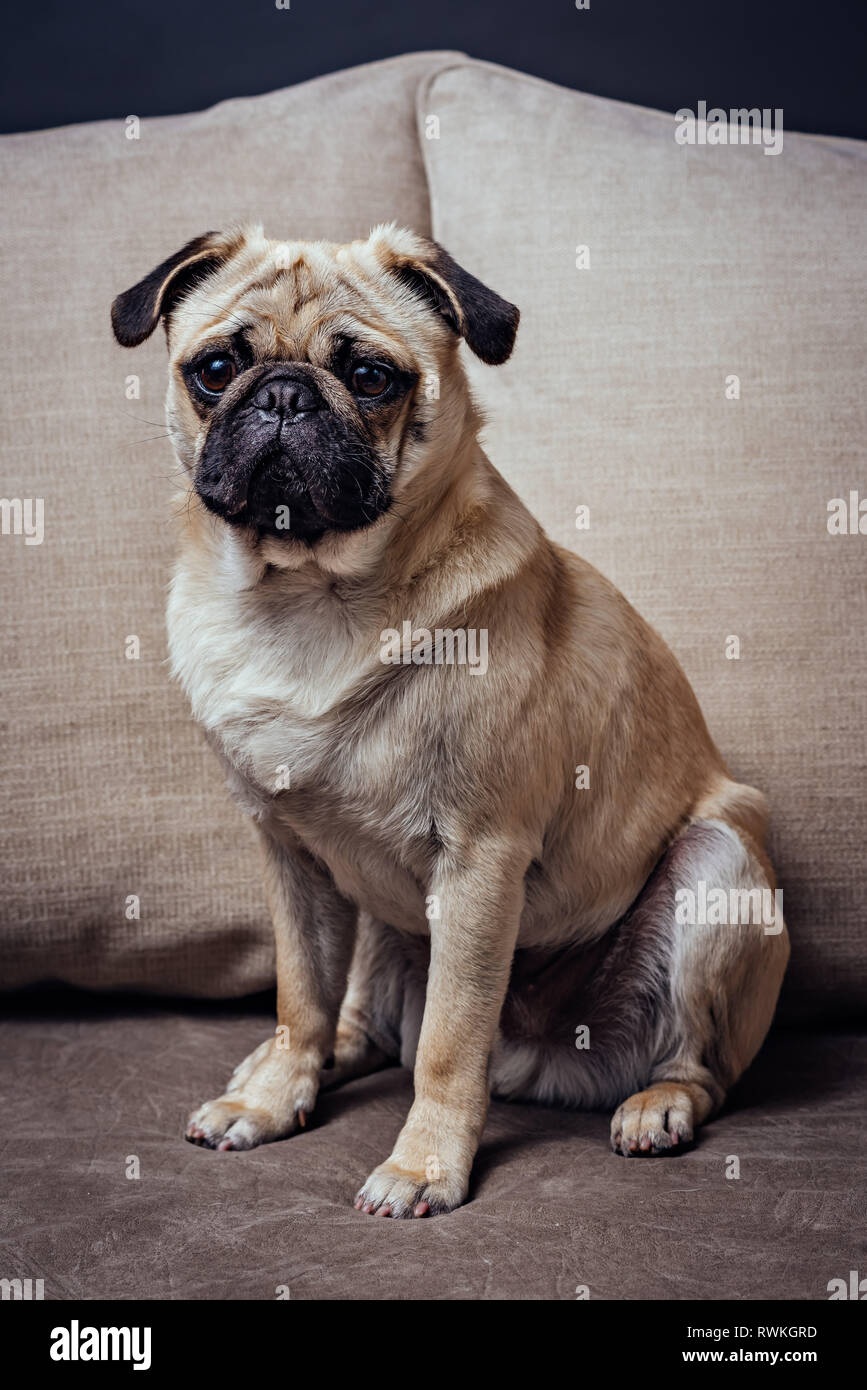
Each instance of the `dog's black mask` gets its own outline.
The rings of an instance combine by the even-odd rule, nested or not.
[[[327,531],[352,531],[369,525],[388,508],[391,502],[387,476],[378,463],[375,450],[360,431],[339,417],[317,388],[315,371],[302,362],[278,362],[255,367],[243,372],[213,411],[208,437],[195,474],[195,489],[207,508],[231,524],[253,528],[259,533],[314,541]]]

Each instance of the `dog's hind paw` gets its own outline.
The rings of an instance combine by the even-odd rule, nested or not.
[[[627,1156],[651,1156],[680,1150],[692,1141],[696,1121],[693,1088],[677,1083],[660,1083],[632,1096],[622,1103],[615,1113],[611,1123],[611,1145],[614,1152]]]

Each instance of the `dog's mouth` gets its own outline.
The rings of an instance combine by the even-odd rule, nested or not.
[[[239,468],[233,478],[220,472],[210,474],[207,487],[197,479],[196,490],[206,508],[233,527],[253,529],[258,535],[313,543],[329,532],[351,532],[369,527],[390,507],[391,499],[386,489],[379,486],[367,497],[356,479],[348,479],[348,486],[340,486],[326,473],[305,478],[298,467],[279,448],[267,451],[249,470]]]

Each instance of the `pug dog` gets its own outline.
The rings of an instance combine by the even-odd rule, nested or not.
[[[766,808],[761,793],[730,778],[683,671],[660,637],[609,582],[579,556],[553,544],[483,452],[459,347],[496,366],[511,355],[520,313],[429,239],[390,224],[351,244],[270,240],[257,228],[199,236],[115,300],[111,318],[118,343],[134,348],[164,322],[169,352],[167,419],[186,499],[167,613],[172,667],[259,838],[276,941],[277,1030],[237,1067],[224,1093],[193,1112],[185,1138],[216,1150],[245,1149],[297,1133],[313,1112],[319,1090],[397,1062],[414,1070],[414,1100],[390,1155],[365,1179],[354,1201],[361,1212],[396,1218],[450,1212],[465,1200],[490,1097],[613,1109],[611,1147],[622,1156],[682,1151],[757,1053],[771,1022],[790,949],[765,846]],[[526,438],[515,449],[533,449],[533,401],[527,398]],[[531,383],[541,410],[545,378]]]

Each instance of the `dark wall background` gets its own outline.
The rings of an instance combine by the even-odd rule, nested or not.
[[[866,137],[867,0],[592,0],[589,11],[577,11],[573,0],[293,0],[289,10],[278,10],[271,0],[20,0],[2,22],[3,70],[0,130],[16,131],[134,113],[142,117],[194,110],[225,98],[263,92],[355,64],[416,49],[453,47],[581,90],[669,110],[707,100],[709,106],[783,107],[786,129]]]

